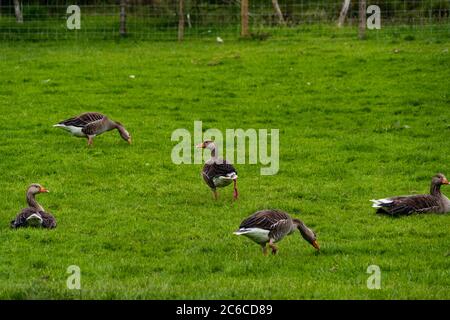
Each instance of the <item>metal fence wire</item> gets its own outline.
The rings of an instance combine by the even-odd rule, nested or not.
[[[412,33],[429,36],[450,38],[450,0],[358,0],[180,0],[167,0],[73,1],[54,0],[36,1],[0,0],[0,40],[89,39],[112,39],[120,37],[155,40],[224,39],[239,39],[243,34],[243,13],[248,15],[248,31],[244,36],[260,39],[268,37],[292,39],[302,35],[323,36],[356,36],[361,30],[360,22],[364,21],[365,37],[401,36]],[[248,3],[248,11],[243,12],[243,5]],[[361,7],[365,16],[363,21]]]

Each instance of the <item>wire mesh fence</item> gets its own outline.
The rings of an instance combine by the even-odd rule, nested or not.
[[[34,40],[55,39],[113,39],[126,36],[131,38],[156,40],[199,39],[238,39],[242,34],[242,11],[241,0],[170,0],[72,1],[54,0],[36,1],[0,0],[0,39]],[[269,37],[278,38],[291,38],[301,35],[326,36],[356,36],[362,18],[367,37],[400,36],[412,33],[435,37],[450,37],[450,0],[364,0],[364,17],[362,17],[361,1],[349,0],[248,0],[248,37],[262,39]]]

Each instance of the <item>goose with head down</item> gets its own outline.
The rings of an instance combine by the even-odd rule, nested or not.
[[[35,196],[41,193],[48,193],[49,191],[45,188],[38,184],[32,184],[27,188],[26,199],[29,206],[21,211],[11,223],[11,228],[30,227],[42,227],[51,229],[56,227],[56,221],[53,215],[49,213],[45,212],[44,208],[36,201]]]
[[[94,112],[88,112],[66,120],[60,122],[53,127],[58,127],[70,132],[73,135],[79,137],[84,137],[88,139],[88,145],[92,145],[94,137],[99,135],[105,132],[117,129],[121,137],[131,145],[131,136],[129,133],[121,123],[110,119],[106,116],[100,113]]]
[[[278,250],[275,243],[280,241],[287,235],[291,234],[298,229],[302,237],[316,249],[320,251],[320,247],[317,241],[317,237],[314,231],[307,227],[301,220],[293,218],[287,213],[279,210],[263,210],[256,212],[242,222],[238,230],[233,233],[237,235],[243,235],[249,238],[255,242],[261,245],[264,255],[267,255],[267,243],[272,250],[272,254],[276,254]]]
[[[211,158],[205,164],[202,171],[202,176],[207,185],[209,186],[213,193],[215,199],[218,199],[217,188],[223,187],[227,186],[233,183],[234,189],[233,196],[235,200],[238,198],[237,181],[237,172],[233,165],[228,162],[224,159],[218,157],[217,152],[216,146],[212,140],[205,140],[204,142],[196,146],[197,148],[208,149],[211,151]]]
[[[415,213],[445,213],[450,212],[450,200],[444,195],[442,193],[440,189],[442,185],[448,185],[449,181],[441,172],[432,178],[430,190],[430,194],[398,196],[381,199],[375,199],[371,200],[373,203],[372,207],[377,209],[377,213],[387,214],[392,216],[407,215]]]

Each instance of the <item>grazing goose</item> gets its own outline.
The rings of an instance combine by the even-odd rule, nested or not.
[[[272,254],[276,254],[278,250],[275,244],[286,236],[293,233],[297,229],[299,230],[302,237],[312,245],[315,249],[320,250],[320,247],[316,239],[317,239],[316,234],[304,224],[301,220],[291,218],[289,214],[285,212],[277,210],[262,210],[255,213],[242,222],[238,230],[233,233],[237,235],[244,235],[262,246],[263,254],[267,256],[267,242],[272,250]]]
[[[226,160],[222,159],[217,156],[216,146],[212,140],[205,140],[204,142],[196,146],[198,148],[205,148],[211,150],[211,159],[206,162],[203,168],[202,172],[202,176],[204,180],[213,192],[215,199],[219,198],[218,197],[216,188],[225,187],[233,182],[234,186],[234,194],[233,192],[234,200],[238,198],[237,182],[237,178],[238,178],[236,169],[228,162]]]
[[[56,228],[56,221],[54,217],[50,214],[45,212],[44,208],[35,200],[35,195],[41,193],[46,193],[50,192],[39,184],[31,184],[27,190],[26,199],[29,207],[22,210],[11,223],[12,228],[26,227],[30,226],[37,227],[41,226],[45,228]]]
[[[90,112],[88,113],[84,113],[73,118],[68,119],[60,122],[53,127],[58,127],[68,131],[73,135],[79,137],[86,137],[88,140],[88,145],[92,145],[94,137],[103,133],[109,131],[116,129],[119,131],[121,137],[125,140],[131,145],[131,136],[121,123],[113,121],[106,116],[100,113],[94,112]]]
[[[443,213],[450,212],[450,201],[446,196],[441,193],[440,188],[443,184],[449,184],[449,182],[443,174],[439,173],[433,177],[431,183],[430,194],[402,196],[399,196],[375,200],[371,200],[373,203],[372,207],[377,209],[377,213],[382,213],[392,215],[409,215],[415,213]]]

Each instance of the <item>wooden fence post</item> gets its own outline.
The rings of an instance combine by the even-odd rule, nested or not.
[[[127,35],[126,24],[126,12],[127,0],[121,0],[120,3],[120,23],[119,32],[121,36],[125,36]]]
[[[179,0],[178,5],[178,15],[179,19],[178,28],[178,41],[182,41],[184,38],[184,27],[185,23],[184,16],[184,11],[183,7],[184,3],[184,0]]]
[[[248,4],[248,0],[241,0],[241,36],[244,37],[248,37],[249,35],[249,23]]]
[[[365,38],[366,28],[366,0],[359,0],[359,39],[363,39]]]

